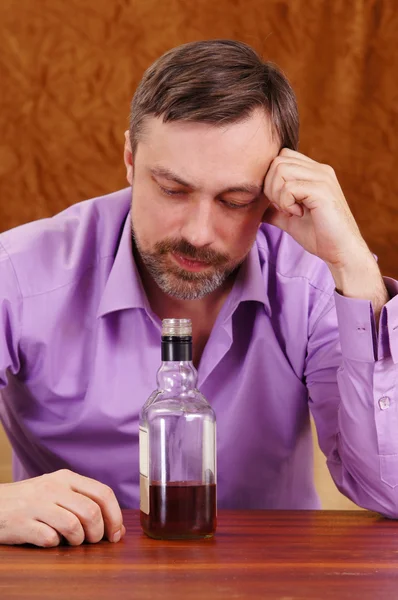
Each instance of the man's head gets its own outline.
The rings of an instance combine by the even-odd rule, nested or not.
[[[125,158],[128,182],[133,186],[132,221],[135,243],[144,265],[163,291],[180,299],[198,299],[218,288],[242,262],[250,250],[267,204],[262,187],[269,165],[283,147],[296,149],[298,142],[298,116],[295,96],[288,82],[275,66],[262,61],[250,47],[235,41],[216,40],[187,44],[167,52],[147,70],[132,100],[130,130],[126,135]],[[183,258],[199,261],[194,263]]]

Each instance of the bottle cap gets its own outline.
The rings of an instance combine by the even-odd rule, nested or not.
[[[191,319],[163,319],[162,324],[162,336],[172,336],[181,337],[192,336],[192,323]]]

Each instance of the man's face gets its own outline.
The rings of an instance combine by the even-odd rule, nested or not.
[[[144,265],[161,289],[169,295],[186,300],[199,299],[216,290],[243,261],[252,247],[263,214],[268,204],[263,192],[264,178],[271,162],[279,153],[279,143],[272,136],[267,116],[262,110],[257,110],[245,121],[223,127],[182,121],[163,123],[160,118],[148,118],[143,135],[140,139],[132,167],[127,142],[125,158],[128,169],[128,178],[133,187],[132,222],[135,243]]]

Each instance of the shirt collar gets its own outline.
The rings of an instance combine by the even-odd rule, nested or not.
[[[116,311],[135,308],[142,308],[149,311],[149,304],[133,255],[131,213],[129,212],[126,218],[122,231],[119,244],[113,264],[98,308],[97,317],[101,317],[109,313]]]
[[[224,320],[230,316],[241,302],[252,301],[262,303],[269,316],[271,315],[271,309],[266,289],[267,283],[268,262],[264,261],[260,261],[260,251],[256,240],[240,268],[232,289],[229,300],[229,308]],[[263,266],[260,262],[264,262]]]
[[[131,212],[129,212],[123,227],[119,245],[116,254],[98,309],[97,317],[101,317],[109,313],[116,311],[135,308],[144,308],[149,315],[151,309],[133,256],[132,241]],[[266,290],[266,278],[263,274],[257,242],[255,242],[240,268],[227,302],[228,306],[226,313],[230,316],[241,302],[254,301],[262,303],[270,316],[271,310]],[[265,263],[263,268],[268,267]]]

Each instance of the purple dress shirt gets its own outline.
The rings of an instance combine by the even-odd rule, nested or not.
[[[231,508],[310,509],[320,506],[313,482],[313,459],[309,412],[314,416],[320,444],[337,487],[358,505],[398,518],[398,399],[397,395],[398,331],[398,283],[385,279],[391,298],[382,311],[378,336],[375,330],[373,311],[369,301],[345,298],[334,291],[334,282],[325,263],[303,250],[288,234],[271,225],[262,225],[252,248],[217,319],[200,361],[198,386],[217,412],[218,507]],[[53,217],[25,225],[0,235],[0,415],[13,449],[14,476],[17,481],[66,467],[112,486],[122,507],[139,507],[138,418],[140,409],[156,385],[156,372],[160,364],[161,321],[151,310],[136,267],[132,251],[130,216],[131,188],[78,204]]]

